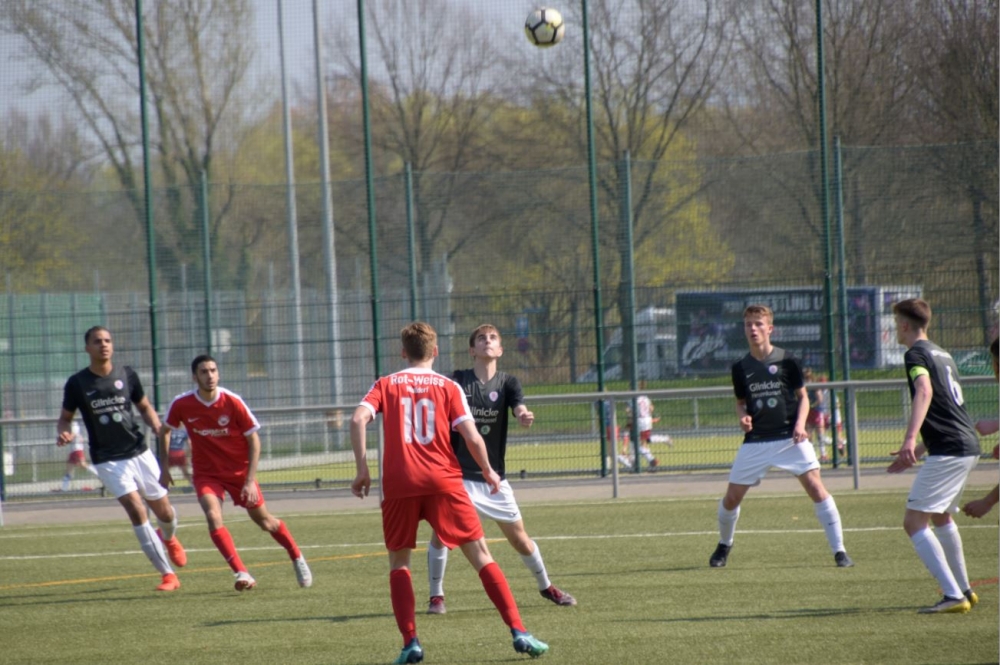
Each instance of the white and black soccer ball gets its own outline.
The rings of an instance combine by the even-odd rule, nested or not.
[[[525,33],[528,39],[533,45],[544,48],[554,46],[562,40],[565,32],[565,26],[562,16],[558,10],[542,7],[529,12],[525,22]]]

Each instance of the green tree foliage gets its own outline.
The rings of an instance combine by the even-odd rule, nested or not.
[[[87,232],[72,211],[81,207],[81,197],[72,194],[85,184],[91,170],[86,166],[78,135],[70,125],[54,123],[47,115],[33,121],[21,113],[13,112],[6,117],[0,137],[0,264],[3,268],[7,288],[20,292],[80,287],[73,279],[81,274],[68,269],[74,264],[80,245],[86,244]]]
[[[163,194],[155,204],[158,219],[158,263],[168,272],[197,257],[200,251],[199,227],[201,218],[196,195],[203,172],[212,177],[215,157],[221,146],[238,144],[246,112],[254,107],[241,85],[253,54],[253,4],[245,0],[212,0],[194,3],[183,0],[166,0],[149,4],[143,21],[151,146],[156,184]],[[83,136],[104,158],[132,209],[134,223],[141,228],[145,220],[140,153],[134,148],[141,144],[138,104],[138,48],[134,3],[114,0],[11,0],[0,5],[0,27],[6,34],[18,36],[26,44],[30,60],[44,69],[47,83],[58,87],[88,133]],[[216,235],[230,201],[222,200],[211,229]]]

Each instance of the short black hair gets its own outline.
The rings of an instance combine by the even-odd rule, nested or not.
[[[85,344],[89,344],[90,338],[93,333],[100,331],[104,331],[110,334],[110,330],[103,326],[99,325],[95,325],[90,328],[85,332],[84,336],[85,340]]]
[[[202,354],[195,357],[191,364],[191,369],[192,375],[197,374],[197,369],[200,364],[207,361],[217,362],[211,355],[207,354]]]

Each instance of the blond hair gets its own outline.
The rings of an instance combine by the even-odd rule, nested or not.
[[[422,361],[433,357],[433,351],[437,341],[437,333],[430,324],[423,322],[413,322],[404,327],[400,333],[403,349],[409,361]]]

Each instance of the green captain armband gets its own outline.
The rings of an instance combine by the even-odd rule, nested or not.
[[[911,380],[915,381],[921,376],[925,376],[929,377],[929,373],[926,367],[919,366],[915,366],[910,369],[908,373]]]

